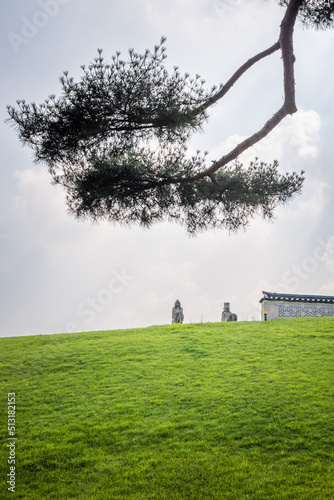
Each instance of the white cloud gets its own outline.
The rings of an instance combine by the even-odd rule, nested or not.
[[[307,110],[300,109],[296,114],[287,117],[284,121],[272,134],[267,140],[271,142],[270,147],[277,151],[278,154],[286,159],[291,158],[295,160],[299,158],[304,161],[312,161],[318,157],[319,153],[319,134],[321,126],[321,120],[319,114],[312,110]]]
[[[321,124],[320,116],[314,111],[309,111],[299,110],[295,115],[286,117],[267,137],[244,152],[240,157],[240,161],[246,165],[256,157],[263,161],[272,162],[275,158],[287,170],[291,170],[296,168],[305,169],[305,165],[314,165],[319,155],[319,135]],[[217,159],[230,151],[248,137],[244,135],[236,134],[232,134],[222,141],[214,148],[210,152],[209,158],[212,160]]]
[[[279,160],[280,164],[285,165],[290,167],[285,170],[291,170],[291,165],[294,168],[305,166],[305,162],[312,164],[318,158],[319,152],[319,135],[321,124],[320,116],[315,111],[311,110],[307,111],[303,110],[299,110],[296,114],[286,117],[268,136],[244,154],[252,157],[257,156],[265,161]]]
[[[326,211],[329,200],[332,193],[332,188],[325,182],[318,178],[308,179],[307,176],[304,188],[305,195],[297,198],[292,214],[285,214],[285,216],[290,218],[291,216],[301,221],[304,219],[309,229],[317,224],[324,213]]]

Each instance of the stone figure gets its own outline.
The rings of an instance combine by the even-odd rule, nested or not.
[[[230,309],[230,303],[224,303],[224,309],[222,313],[221,321],[237,321],[238,319],[236,314],[231,312]]]
[[[184,317],[183,312],[183,308],[182,308],[179,300],[176,300],[176,301],[172,310],[172,323],[183,323]]]

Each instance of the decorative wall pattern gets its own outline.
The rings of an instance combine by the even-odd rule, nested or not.
[[[304,317],[315,317],[330,316],[334,316],[334,304],[318,304],[298,303],[298,304],[291,302],[278,302],[278,318]]]

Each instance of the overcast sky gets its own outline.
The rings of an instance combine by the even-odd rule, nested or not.
[[[125,59],[129,48],[141,52],[159,43],[161,36],[167,36],[167,67],[179,66],[182,73],[200,74],[209,86],[225,82],[238,67],[249,58],[272,45],[277,39],[283,11],[274,0],[17,0],[1,3],[1,171],[0,238],[1,278],[1,336],[118,329],[171,323],[171,308],[178,298],[184,309],[185,322],[215,322],[220,320],[224,302],[229,302],[240,320],[259,320],[262,291],[334,295],[333,152],[334,106],[333,94],[334,82],[334,32],[315,32],[298,27],[295,36],[297,105],[298,113],[288,118],[260,144],[240,158],[245,164],[257,156],[266,161],[279,160],[281,172],[306,170],[306,178],[303,193],[286,206],[278,208],[273,223],[255,218],[246,230],[231,235],[226,231],[201,233],[197,238],[189,237],[184,228],[167,223],[155,225],[149,230],[78,221],[68,215],[61,187],[52,186],[45,167],[33,164],[30,148],[22,148],[13,129],[4,123],[7,104],[14,105],[17,99],[40,103],[50,94],[59,94],[59,78],[65,69],[76,78],[81,74],[80,66],[93,60],[101,47],[107,60],[119,49]],[[210,160],[221,156],[242,139],[257,130],[282,104],[282,71],[280,54],[276,53],[253,68],[214,109],[204,131],[192,139],[191,148],[210,151]]]

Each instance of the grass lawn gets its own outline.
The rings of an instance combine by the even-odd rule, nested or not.
[[[7,491],[8,458],[7,393],[15,393],[16,404],[15,479],[15,498],[36,500],[97,499],[131,499],[313,500],[334,499],[334,318],[299,318],[273,321],[174,325],[129,330],[8,338],[0,338],[1,457],[0,498],[12,498],[14,493]]]

